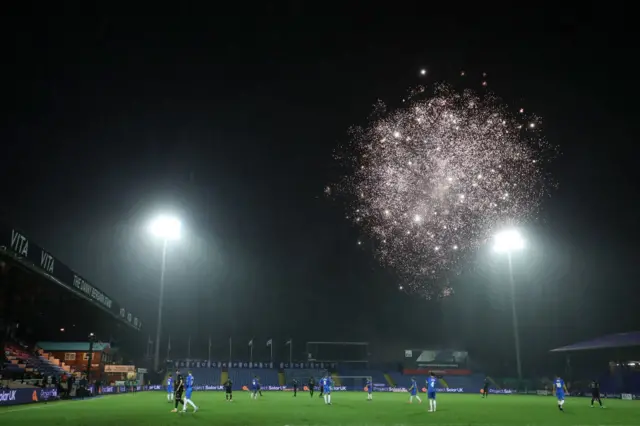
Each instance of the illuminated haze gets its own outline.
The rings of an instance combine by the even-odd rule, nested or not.
[[[350,196],[348,219],[352,220],[374,240],[376,255],[383,264],[393,267],[402,277],[401,288],[429,298],[451,295],[450,278],[468,265],[475,251],[501,227],[525,223],[536,218],[543,198],[549,194],[553,184],[543,168],[554,158],[555,150],[542,136],[540,118],[525,115],[523,108],[513,111],[496,96],[486,90],[484,81],[482,93],[470,90],[458,91],[443,83],[431,90],[421,87],[413,90],[400,108],[389,111],[382,102],[375,106],[373,117],[366,127],[353,129],[351,141],[336,158],[348,165],[351,171],[339,185],[339,191]]]

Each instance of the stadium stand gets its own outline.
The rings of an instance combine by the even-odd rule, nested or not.
[[[640,346],[640,332],[627,332],[602,336],[597,338],[553,349],[551,353],[571,356],[572,371],[569,373],[575,378],[581,378],[573,381],[577,392],[588,386],[588,382],[594,378],[599,380],[602,392],[606,394],[615,394],[626,393],[635,394],[640,393],[640,364],[637,360],[638,354],[637,350]],[[602,366],[598,369],[594,370],[594,366]]]
[[[122,347],[134,347],[138,342],[138,332],[143,324],[139,319],[88,281],[30,240],[23,232],[0,223],[0,370],[4,386],[32,385],[36,383],[58,383],[73,374],[80,376],[86,369],[87,362],[77,371],[62,360],[45,351],[38,350],[36,343],[41,340],[60,342],[86,341],[90,334],[109,341],[118,341]]]
[[[16,377],[25,376],[31,378],[35,377],[58,376],[75,372],[69,367],[49,355],[40,351],[36,354],[31,354],[26,351],[15,344],[7,343],[4,350],[7,361],[4,366],[4,377]]]
[[[481,374],[473,374],[468,376],[456,375],[445,375],[441,377],[441,382],[445,387],[452,388],[459,388],[475,390],[479,392],[482,388],[484,383],[485,376]]]
[[[222,370],[219,368],[211,368],[198,367],[194,368],[188,369],[193,374],[197,384],[202,385],[221,385],[221,380]]]

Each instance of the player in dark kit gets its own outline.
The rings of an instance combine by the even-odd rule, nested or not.
[[[324,393],[324,385],[325,381],[324,377],[322,378],[320,378],[319,384],[319,388],[320,392],[319,397],[322,398]]]
[[[312,377],[310,377],[308,383],[308,387],[310,394],[311,397],[313,397],[315,384],[315,379]]]
[[[487,398],[488,397],[489,389],[489,379],[487,378],[485,378],[483,391],[482,396],[483,394],[483,398]]]
[[[232,400],[232,383],[231,379],[229,379],[225,382],[224,387],[225,385],[225,394],[226,400],[231,402]]]
[[[294,395],[292,396],[296,397],[297,395],[298,383],[297,379],[293,379],[293,383],[292,381]]]
[[[594,406],[594,401],[596,401],[597,400],[601,408],[604,408],[600,396],[600,390],[599,383],[597,380],[593,380],[590,386],[592,394],[591,407],[592,409]]]
[[[184,401],[182,397],[184,390],[184,381],[183,377],[180,373],[180,371],[176,371],[176,379],[175,384],[176,382],[175,391],[175,408],[171,411],[174,412],[178,412],[178,403],[180,403],[184,406]]]

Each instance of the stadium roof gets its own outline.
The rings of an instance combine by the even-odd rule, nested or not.
[[[90,347],[90,342],[46,342],[38,342],[37,346],[45,351],[51,352],[52,351],[83,351],[88,352]],[[97,342],[93,344],[93,351],[102,351],[110,349],[110,343],[99,343]]]
[[[35,244],[23,232],[0,222],[0,254],[11,259],[37,274],[86,300],[134,329],[141,330],[142,322],[128,310],[116,302],[93,284],[54,257],[49,252]]]
[[[626,333],[620,333],[604,336],[594,339],[554,349],[550,352],[563,352],[600,349],[616,348],[640,346],[640,332],[628,332]]]

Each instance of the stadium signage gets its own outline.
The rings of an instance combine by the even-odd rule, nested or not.
[[[0,404],[3,403],[10,403],[17,400],[16,399],[17,390],[9,390],[11,391],[6,391],[0,392]]]
[[[43,389],[40,391],[40,395],[39,399],[42,401],[46,401],[48,400],[57,398],[58,394],[56,389],[54,388],[50,388],[52,389]]]
[[[104,368],[104,372],[107,373],[130,373],[128,372],[134,373],[136,370],[134,365],[105,365]]]
[[[489,393],[492,394],[515,394],[516,392],[516,390],[510,389],[489,389]]]
[[[23,235],[15,230],[12,229],[11,233],[10,248],[16,253],[24,257],[28,257],[29,247],[29,242],[27,238]]]
[[[78,275],[74,274],[73,284],[75,288],[79,290],[94,300],[98,302],[110,310],[112,306],[112,300],[103,293],[94,287],[85,280]]]
[[[18,389],[4,391],[0,391],[0,406],[24,404],[42,401],[46,401],[57,398],[58,394],[55,388],[22,388]]]
[[[44,275],[50,280],[74,293],[79,294],[134,328],[140,330],[143,323],[129,311],[120,306],[103,292],[57,259],[50,253],[29,240],[23,232],[0,223],[0,252],[5,251],[13,256],[19,262],[33,270]]]
[[[41,250],[41,256],[40,265],[42,269],[49,273],[53,274],[54,270],[55,263],[55,259],[50,254],[43,250]]]
[[[440,369],[436,369],[420,368],[418,369],[404,369],[402,374],[409,375],[426,375],[432,372],[438,375],[468,375],[472,374],[471,370],[461,369],[446,369],[444,370]]]

